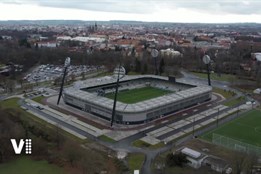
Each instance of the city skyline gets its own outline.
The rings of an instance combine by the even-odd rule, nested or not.
[[[261,6],[261,2],[255,0],[241,1],[229,0],[231,1],[219,0],[214,2],[207,0],[191,0],[186,2],[178,0],[164,0],[160,1],[156,0],[129,1],[111,0],[100,0],[96,1],[90,0],[85,1],[79,0],[74,1],[70,0],[63,1],[59,0],[52,1],[48,0],[2,0],[0,3],[0,20],[87,20],[103,21],[116,20],[126,20],[150,22],[172,22],[195,23],[239,23],[248,22],[261,23],[261,10],[257,7]]]

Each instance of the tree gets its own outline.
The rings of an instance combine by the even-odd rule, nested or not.
[[[6,85],[6,90],[12,93],[14,91],[15,87],[15,81],[13,80],[7,80]]]
[[[184,164],[188,163],[188,161],[186,157],[187,156],[182,153],[179,153],[175,154],[171,153],[167,155],[166,160],[166,165],[170,167],[176,166],[183,167]]]
[[[37,42],[35,45],[35,49],[38,50],[39,46]]]
[[[24,39],[20,39],[19,42],[19,46],[23,46],[27,48],[31,48],[31,45],[26,38]]]
[[[144,62],[142,74],[147,74],[148,70],[148,66],[146,62],[145,64]]]
[[[15,113],[9,110],[5,109],[1,109],[1,105],[0,108],[0,142],[1,146],[0,151],[0,163],[3,162],[4,162],[14,157],[14,153],[12,147],[11,145],[10,147],[10,140],[11,138],[15,138],[19,139],[25,136],[23,128],[19,122],[19,113]]]
[[[257,163],[257,159],[259,158],[253,154],[249,154],[251,155],[244,153],[236,153],[234,157],[233,170],[236,174],[247,173],[251,174],[252,173],[252,169],[255,164]]]
[[[75,74],[71,74],[70,78],[71,76],[71,80],[73,83],[76,79],[76,78]]]
[[[74,167],[76,163],[77,162],[81,160],[82,156],[82,150],[80,146],[75,142],[73,141],[69,141],[69,140],[65,143],[64,147],[64,151],[63,149],[65,157],[68,160],[72,167]]]
[[[55,138],[55,142],[56,142],[57,149],[60,149],[62,144],[63,143],[65,139],[61,132],[61,128],[60,128],[59,124],[57,124],[56,129],[56,133],[54,134],[56,134],[54,138]]]
[[[54,79],[54,85],[60,85],[62,82],[62,77],[58,77]]]
[[[19,84],[20,82],[21,88],[23,88],[24,82],[23,78],[19,78],[18,80]]]
[[[165,68],[165,63],[163,57],[160,62],[159,69],[159,73],[160,75],[164,72]]]
[[[139,61],[136,57],[135,62],[135,72],[140,72],[141,70],[141,64],[140,59]]]
[[[82,80],[85,80],[85,72],[82,72],[81,75]]]
[[[48,144],[44,139],[40,138],[33,138],[33,141],[32,139],[34,146],[32,147],[35,147],[31,150],[33,150],[33,153],[32,154],[39,159],[47,159],[49,156],[48,148],[45,147],[48,147]]]
[[[131,59],[129,58],[128,58],[124,60],[124,65],[123,65],[125,69],[127,75],[131,70],[131,66],[130,68],[131,63]]]
[[[257,66],[256,79],[257,86],[260,86],[261,82],[261,62],[257,62]]]

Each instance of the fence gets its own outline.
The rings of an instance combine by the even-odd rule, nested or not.
[[[256,146],[246,143],[233,139],[228,137],[213,133],[212,140],[213,143],[219,145],[238,151],[243,152],[250,154],[252,154],[261,155],[261,147]]]

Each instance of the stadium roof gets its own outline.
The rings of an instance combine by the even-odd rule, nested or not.
[[[186,98],[198,95],[207,91],[211,91],[213,88],[205,85],[197,85],[198,86],[173,93],[167,94],[162,96],[147,100],[139,102],[132,104],[128,104],[117,101],[116,110],[124,112],[142,112],[158,107],[170,104],[174,102],[180,101]],[[102,96],[99,96],[95,93],[87,92],[79,89],[111,83],[117,80],[113,78],[105,77],[103,78],[95,79],[91,79],[83,81],[76,83],[74,87],[68,88],[64,90],[66,94],[71,96],[76,97],[81,100],[83,100],[94,105],[101,106],[111,110],[113,106],[113,100]],[[168,80],[168,78],[166,77],[151,75],[139,75],[137,76],[126,76],[122,79],[120,81],[132,80],[147,77],[151,77],[157,79],[161,79]],[[196,85],[192,83],[184,82],[190,85]]]

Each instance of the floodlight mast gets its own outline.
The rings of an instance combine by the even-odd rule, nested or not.
[[[62,95],[63,89],[65,78],[67,71],[67,70],[70,65],[70,57],[67,57],[64,64],[64,71],[61,85],[59,94],[58,98],[57,105],[59,105],[60,99]]]
[[[208,85],[211,86],[210,73],[210,65],[209,67],[211,60],[209,56],[205,54],[203,57],[203,61],[206,65],[207,67],[208,81]]]
[[[121,62],[120,63],[120,64],[118,68],[118,73],[117,77],[116,88],[115,92],[114,101],[112,113],[111,124],[111,128],[113,125],[115,114],[115,112],[117,100],[118,91],[119,83],[120,76]]]
[[[151,55],[154,59],[155,73],[155,75],[158,75],[157,60],[157,58],[159,53],[157,49],[152,49],[151,54]]]

